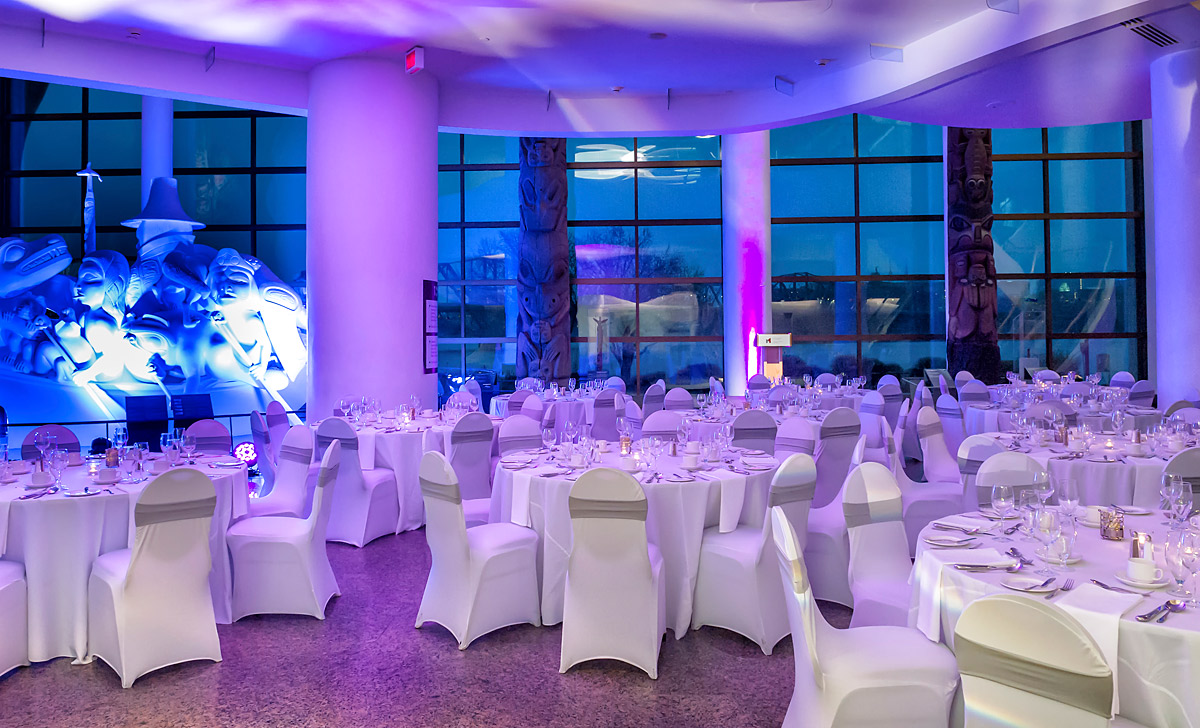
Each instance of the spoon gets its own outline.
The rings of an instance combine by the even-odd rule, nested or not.
[[[1018,559],[1022,565],[1030,566],[1033,565],[1033,561],[1027,558],[1015,547],[1011,547],[1006,553],[1006,554]]]
[[[1170,609],[1170,599],[1168,601],[1150,610],[1149,612],[1135,616],[1136,620],[1143,623],[1151,621],[1157,617],[1164,611]]]
[[[1167,602],[1166,606],[1168,607],[1156,621],[1158,623],[1163,623],[1170,614],[1174,612],[1182,612],[1186,610],[1186,605],[1182,600],[1176,599],[1172,599]]]

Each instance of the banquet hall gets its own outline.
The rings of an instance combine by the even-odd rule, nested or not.
[[[0,0],[0,708],[0,726],[707,726],[1200,727],[1200,357],[1200,311],[1186,296],[1200,273],[1200,86],[1200,3],[1180,0],[449,0]]]

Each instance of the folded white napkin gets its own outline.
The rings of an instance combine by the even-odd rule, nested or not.
[[[746,482],[745,476],[723,469],[715,470],[710,474],[720,479],[720,502],[719,533],[727,533],[735,530],[740,519],[740,514],[745,500]]]
[[[1078,586],[1059,599],[1057,604],[1077,620],[1097,642],[1106,662],[1112,670],[1114,682],[1113,699],[1113,713],[1117,713],[1119,708],[1117,679],[1118,669],[1118,636],[1120,620],[1124,614],[1141,602],[1144,597],[1106,590],[1086,582]]]
[[[375,468],[375,446],[377,431],[373,428],[363,428],[358,434],[359,444],[359,455],[361,468],[364,470],[370,470]]]
[[[937,519],[934,523],[956,527],[980,529],[981,531],[990,530],[995,527],[996,522],[980,518],[974,518],[963,515],[953,515]]]
[[[530,510],[530,486],[533,474],[527,471],[514,471],[509,474],[512,479],[512,500],[510,522],[525,527],[531,527]]]

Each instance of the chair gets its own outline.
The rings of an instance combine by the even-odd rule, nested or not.
[[[779,424],[774,444],[774,452],[777,457],[783,458],[793,454],[803,454],[813,456],[817,438],[816,425],[806,418],[798,417],[790,417]]]
[[[768,391],[767,400],[773,410],[778,405],[786,405],[790,396],[795,394],[797,390],[795,386],[788,384],[781,384],[773,387]]]
[[[668,410],[689,410],[694,409],[694,402],[690,393],[685,389],[681,387],[675,387],[666,393],[664,400],[664,408]]]
[[[267,405],[265,412],[265,419],[267,427],[272,435],[271,441],[273,449],[273,459],[278,460],[278,452],[284,436],[292,426],[291,421],[284,406],[278,400],[272,400]]]
[[[631,439],[636,440],[641,438],[642,430],[642,414],[641,410],[635,401],[631,398],[626,398],[625,407],[624,409],[626,420],[629,426],[631,434]]]
[[[771,518],[764,517],[762,526],[740,525],[731,532],[721,533],[718,526],[706,528],[702,538],[692,614],[692,629],[713,625],[736,632],[757,643],[765,655],[770,655],[774,647],[789,631],[784,597],[778,575],[777,561],[769,552],[772,542],[770,535]],[[768,507],[780,507],[792,528],[806,534],[808,516],[816,482],[816,468],[811,456],[797,453],[784,460],[772,478]]]
[[[313,456],[313,432],[307,425],[298,425],[291,428],[283,438],[273,486],[264,496],[249,500],[249,516],[287,515],[299,518],[307,515],[309,510],[308,504],[307,483]]]
[[[1164,412],[1164,417],[1169,417],[1173,415],[1177,412],[1184,409],[1195,409],[1194,405],[1189,400],[1178,400],[1170,405]]]
[[[940,395],[943,396],[949,394],[949,388],[946,376],[944,375],[939,375],[939,379],[938,383],[939,385]]]
[[[842,407],[832,410],[821,424],[814,457],[817,473],[817,481],[812,510],[809,517],[807,542],[805,557],[813,582],[813,589],[819,598],[848,606],[853,606],[853,597],[848,584],[848,541],[842,505],[842,487],[850,468],[850,463],[861,429],[857,414],[851,409]]]
[[[478,381],[473,378],[467,378],[462,384],[458,390],[468,392],[474,397],[476,402],[482,403],[482,389]]]
[[[882,375],[876,384],[877,392],[885,386],[891,385],[892,386],[900,387],[899,379],[895,376],[890,374]]]
[[[233,448],[232,437],[229,431],[223,424],[211,419],[203,419],[195,422],[186,429],[186,435],[194,436],[196,440],[196,449],[199,453],[211,455],[229,455]]]
[[[1128,400],[1129,404],[1137,406],[1148,407],[1153,407],[1156,394],[1154,385],[1146,380],[1139,380],[1131,386]]]
[[[922,394],[926,392],[923,381],[918,386],[911,400],[907,400],[902,407],[898,421],[903,420],[904,438],[902,444],[902,451],[905,458],[909,459],[922,460],[923,456],[917,432],[918,416],[924,398]]]
[[[665,393],[667,390],[667,386],[664,379],[660,378],[654,383]]]
[[[1075,409],[1068,404],[1059,400],[1052,399],[1031,404],[1025,410],[1025,415],[1049,421],[1058,420],[1070,427],[1076,426],[1078,422],[1078,415]]]
[[[0,560],[0,624],[5,625],[0,635],[0,677],[17,667],[29,665],[28,652],[28,622],[27,587],[24,575],[24,567],[20,562]]]
[[[986,492],[981,492],[976,483],[976,476],[984,462],[993,455],[1007,451],[994,438],[986,435],[975,435],[965,438],[957,453],[957,460],[962,482],[962,510],[973,511],[984,505],[990,504],[990,484]]]
[[[956,461],[950,454],[943,432],[943,425],[938,411],[928,407],[922,407],[918,414],[917,433],[923,456],[925,480],[929,482],[937,481],[958,483],[960,479]]]
[[[479,411],[479,398],[466,389],[460,389],[452,394],[447,398],[446,405],[463,407],[473,412]]]
[[[963,370],[957,373],[954,377],[954,387],[956,393],[961,394],[963,385],[971,381],[975,381],[975,378],[969,371]]]
[[[840,630],[830,626],[817,607],[799,541],[781,508],[771,508],[772,533],[777,553],[794,649],[795,677],[792,697],[783,721],[784,728],[832,728],[836,726],[948,726],[950,710],[959,679],[954,657],[946,647],[931,641],[916,629],[888,626],[863,627]]]
[[[659,438],[666,441],[674,441],[678,439],[678,431],[682,422],[682,416],[677,412],[665,410],[660,410],[647,416],[643,421],[641,433],[641,438]]]
[[[849,538],[849,585],[854,598],[854,611],[849,627],[877,625],[907,626],[911,592],[909,578],[912,566],[907,546],[901,491],[888,467],[874,462],[866,462],[851,470],[844,486],[843,507]]]
[[[664,408],[665,393],[665,389],[655,384],[649,387],[644,394],[642,407],[643,417],[648,418],[656,412]]]
[[[710,376],[709,380],[710,394],[718,394],[722,396],[726,394],[722,383],[714,377]]]
[[[606,389],[595,396],[593,407],[593,420],[590,433],[592,438],[613,441],[617,441],[620,437],[616,427],[618,405],[623,403],[624,395],[614,389]]]
[[[959,403],[953,395],[943,394],[938,398],[935,410],[940,418],[943,429],[943,438],[948,452],[956,452],[965,436],[964,427],[964,415]]]
[[[1184,399],[1186,401],[1193,407],[1200,408],[1200,389],[1191,386],[1185,394]]]
[[[517,413],[535,420],[535,421],[542,422],[544,418],[544,410],[550,409],[543,402],[539,396],[530,394],[524,398]],[[510,400],[509,411],[510,414],[514,414]],[[547,429],[554,429],[553,421]]]
[[[518,451],[539,450],[543,445],[541,437],[542,432],[540,423],[523,415],[517,415],[506,419],[501,423],[498,435],[499,451],[501,456]]]
[[[461,418],[452,428],[450,451],[448,459],[455,473],[462,497],[462,501],[467,523],[487,523],[489,519],[492,469],[491,464],[492,441],[494,436],[494,427],[490,419],[481,413],[471,413]],[[540,405],[540,399],[526,400],[526,406],[536,400]]]
[[[524,403],[531,397],[535,399],[539,399],[532,391],[521,389],[516,391],[508,397],[505,413],[505,417],[511,417],[522,413]]]
[[[890,429],[885,418],[880,414],[884,407],[881,396],[876,391],[867,391],[858,412],[860,423],[860,443],[863,451],[859,454],[860,460],[851,464],[856,465],[865,462],[875,462],[890,468],[891,459],[888,451],[894,448],[890,440]]]
[[[34,444],[36,438],[39,433],[45,433],[56,437],[56,447],[71,452],[81,452],[80,444],[77,436],[70,430],[63,426],[54,424],[40,426],[30,431],[23,440],[21,447],[21,459],[28,460],[39,458],[41,454]]]
[[[898,426],[899,420],[899,412],[905,400],[905,398],[899,385],[890,383],[879,386],[876,391],[882,396],[883,402],[883,415],[887,420],[890,427],[894,429]]]
[[[663,562],[657,548],[648,543],[646,532],[647,501],[641,485],[630,475],[616,469],[600,467],[584,472],[571,489],[569,500],[573,540],[567,568],[561,640],[560,673],[591,659],[616,659],[638,667],[656,680],[659,651],[665,631],[665,582],[662,577]]]
[[[965,728],[1005,728],[1009,726],[1069,726],[1073,728],[1135,728],[1139,725],[1123,717],[1112,717],[1114,676],[1093,636],[1072,616],[1052,602],[1009,594],[997,594],[972,601],[963,611],[955,627],[954,649],[961,674]]]
[[[1034,377],[1036,381],[1043,382],[1057,382],[1061,380],[1061,375],[1056,370],[1050,369],[1043,369],[1035,373]]]
[[[626,383],[620,376],[612,376],[607,379],[605,383],[605,389],[615,390],[623,394],[626,393]]]
[[[308,615],[323,620],[328,601],[340,591],[327,555],[326,535],[333,495],[341,460],[341,442],[333,439],[322,457],[311,509],[307,517],[280,515],[252,517],[240,520],[227,530],[227,542],[233,565],[232,615],[235,621],[252,614],[289,614]]]
[[[975,405],[988,405],[991,401],[991,394],[986,384],[979,380],[974,379],[958,387],[958,402],[965,416],[966,408]]]
[[[747,410],[737,415],[732,424],[732,445],[743,448],[758,449],[770,454],[774,454],[775,448],[775,443],[778,427],[770,414],[760,410]]]
[[[379,468],[363,471],[358,453],[359,441],[353,428],[345,419],[329,418],[320,423],[316,432],[315,447],[317,452],[323,452],[336,440],[341,444],[342,461],[338,471],[337,484],[333,491],[331,509],[327,529],[327,539],[360,547],[379,537],[394,533],[399,519],[399,501],[395,474],[390,470]]]
[[[1085,397],[1091,395],[1091,385],[1086,382],[1072,382],[1062,387],[1061,396],[1065,398],[1073,396],[1078,396]]]
[[[1179,474],[1183,479],[1185,484],[1189,485],[1194,495],[1200,493],[1200,447],[1192,447],[1175,454],[1166,464],[1163,474]]]
[[[419,476],[426,516],[425,534],[431,557],[431,565],[415,624],[418,629],[427,622],[434,622],[449,630],[462,650],[479,637],[501,628],[517,624],[541,625],[536,565],[538,541],[537,532],[511,523],[488,523],[467,529],[459,483],[453,465],[440,453],[433,451],[424,454],[420,463]]]
[[[1177,416],[1179,417],[1189,424],[1195,424],[1200,422],[1200,409],[1189,405],[1183,408],[1175,410],[1172,416]]]
[[[276,469],[275,456],[275,449],[271,446],[270,433],[263,415],[259,411],[255,410],[250,413],[250,424],[252,440],[257,456],[257,465],[268,491],[274,487]]]
[[[835,386],[837,383],[837,376],[830,372],[823,372],[816,377],[815,382],[818,386]]]
[[[1048,477],[1046,471],[1038,461],[1024,453],[1004,451],[987,458],[980,466],[975,478],[976,488],[981,506],[991,504],[991,489],[999,484],[1012,486],[1014,503],[1019,503],[1019,492],[1033,489],[1033,481],[1037,474]],[[987,502],[984,504],[985,494]]]
[[[545,405],[540,418],[541,426],[543,430],[548,430],[557,433],[557,426],[556,403],[550,403]],[[524,405],[521,414],[525,414]]]
[[[909,556],[915,556],[918,537],[921,530],[933,520],[961,512],[963,508],[962,487],[956,482],[931,482],[919,483],[910,479],[904,468],[904,462],[895,443],[900,439],[902,433],[898,433],[895,437],[888,437],[889,445],[890,469],[901,492],[904,526],[909,548]]]
[[[1131,373],[1127,371],[1119,371],[1112,376],[1109,383],[1109,386],[1129,389],[1135,384],[1135,379]]]
[[[766,391],[770,389],[771,385],[770,380],[765,376],[761,374],[756,374],[749,377],[746,387],[748,391]]]
[[[521,389],[536,390],[540,383],[539,379],[535,377],[531,377],[527,376],[518,380],[515,386],[519,390]]]
[[[126,689],[139,677],[154,670],[192,660],[222,661],[209,582],[211,565],[210,528],[217,501],[214,485],[206,475],[192,468],[178,468],[155,477],[142,491],[133,509],[136,532],[133,548],[107,552],[94,560],[88,586],[88,662],[98,656],[116,671]]]

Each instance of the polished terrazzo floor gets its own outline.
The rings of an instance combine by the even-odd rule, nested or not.
[[[152,673],[123,691],[115,674],[102,663],[74,667],[67,658],[20,669],[0,679],[0,724],[3,728],[77,726],[247,727],[252,726],[405,726],[505,728],[511,726],[739,726],[779,726],[792,689],[793,667],[791,640],[786,638],[769,657],[741,636],[707,627],[677,642],[669,631],[663,646],[657,682],[621,662],[592,662],[558,674],[560,628],[513,627],[482,638],[460,653],[449,633],[432,624],[420,630],[412,628],[430,561],[423,530],[377,540],[363,549],[331,544],[328,550],[344,596],[332,601],[325,622],[303,617],[252,617],[219,628],[224,660],[221,664],[196,662]],[[825,614],[836,627],[848,624],[849,610],[823,603]]]

